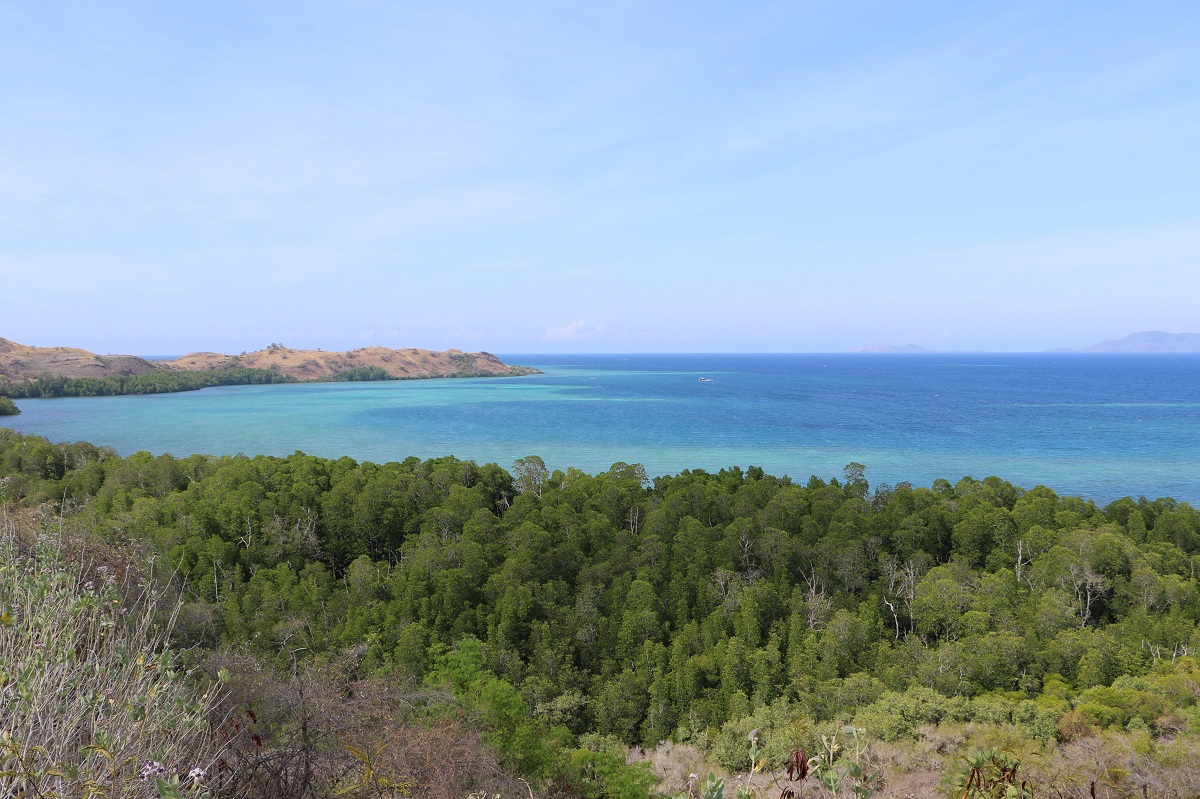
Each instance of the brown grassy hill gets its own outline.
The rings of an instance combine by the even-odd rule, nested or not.
[[[174,360],[162,362],[163,368],[194,370],[220,368],[234,366],[275,370],[301,380],[318,380],[331,378],[339,373],[358,368],[376,367],[397,378],[461,377],[466,376],[509,376],[536,373],[530,368],[509,366],[492,354],[484,352],[466,353],[459,350],[435,351],[414,348],[392,349],[375,346],[343,352],[329,352],[321,350],[298,350],[278,345],[272,345],[265,349],[237,356],[203,352],[190,354]]]
[[[130,355],[98,355],[85,350],[67,347],[31,347],[0,338],[0,379],[19,380],[31,379],[44,374],[74,378],[145,374],[158,368],[152,361]]]
[[[193,353],[174,360],[155,362],[129,355],[97,355],[82,349],[59,347],[52,348],[30,347],[0,338],[0,380],[24,380],[46,375],[74,378],[142,374],[158,369],[195,371],[235,367],[270,369],[303,381],[328,379],[348,370],[365,367],[377,367],[393,377],[415,379],[420,378],[482,376],[512,376],[536,373],[534,369],[509,366],[487,352],[466,353],[453,348],[443,352],[411,348],[395,350],[382,347],[368,347],[346,352],[328,352],[320,350],[297,350],[275,344],[265,349],[236,356],[207,352]]]

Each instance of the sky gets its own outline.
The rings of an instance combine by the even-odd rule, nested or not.
[[[0,3],[0,336],[25,344],[147,355],[254,350],[276,342],[299,348],[346,349],[370,345],[519,353],[628,352],[836,352],[864,346],[914,344],[940,350],[1032,351],[1085,345],[1137,331],[1198,332],[1200,321],[1200,2],[834,1],[376,2],[70,2]]]

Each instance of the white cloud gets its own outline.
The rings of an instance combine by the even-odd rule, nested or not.
[[[552,325],[547,328],[541,339],[549,341],[557,340],[566,341],[576,341],[600,337],[606,332],[606,326],[600,325],[589,328],[584,319],[577,319],[563,325]]]

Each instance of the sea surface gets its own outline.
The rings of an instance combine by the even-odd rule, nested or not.
[[[237,386],[166,395],[20,400],[21,416],[4,418],[3,425],[58,441],[85,440],[129,453],[287,455],[298,450],[315,455],[381,462],[448,455],[510,467],[515,458],[539,454],[550,468],[602,472],[615,462],[642,463],[650,476],[751,465],[804,482],[812,475],[839,478],[850,461],[865,463],[868,482],[929,486],[935,479],[998,476],[1026,489],[1040,484],[1105,503],[1127,495],[1200,503],[1200,355],[982,355],[515,355],[501,355],[507,363],[536,366],[546,374],[515,378]]]

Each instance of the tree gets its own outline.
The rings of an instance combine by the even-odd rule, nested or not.
[[[502,759],[523,773],[540,776],[551,763],[552,754],[549,741],[537,724],[522,696],[512,684],[498,677],[485,667],[485,651],[481,642],[468,636],[458,643],[456,648],[440,656],[425,681],[428,686],[449,688],[468,711],[476,715],[485,732],[484,740],[496,748]]]
[[[522,493],[532,493],[541,498],[543,488],[550,474],[542,457],[531,455],[516,460],[513,464],[513,472],[515,476],[517,490]]]
[[[1095,621],[1094,614],[1105,598],[1112,592],[1112,582],[1102,570],[1110,553],[1106,545],[1110,543],[1104,535],[1095,538],[1090,531],[1080,531],[1064,539],[1064,544],[1056,545],[1034,561],[1031,573],[1031,583],[1043,589],[1052,585],[1075,597],[1075,614],[1078,626],[1083,627]]]
[[[1015,525],[1008,511],[1003,508],[980,504],[970,510],[954,527],[952,533],[952,540],[955,553],[965,558],[975,567],[981,567],[994,546],[1008,543],[1014,537]]]
[[[913,628],[912,606],[916,596],[916,590],[919,580],[931,566],[931,559],[922,552],[902,563],[896,555],[889,554],[880,558],[881,570],[882,601],[892,616],[896,639],[901,638],[901,618],[908,618],[908,632]]]
[[[857,462],[852,462],[844,467],[845,488],[847,493],[856,498],[861,499],[865,497],[869,489],[869,485],[864,475],[867,466]]]
[[[644,641],[657,641],[661,636],[661,623],[657,607],[661,604],[655,594],[653,587],[641,579],[633,581],[625,597],[623,611],[619,629],[616,654],[620,666],[629,666],[640,652]]]
[[[969,572],[965,573],[949,566],[940,566],[931,569],[917,585],[911,608],[917,631],[923,636],[930,636],[945,640],[956,637],[964,613],[969,607],[973,593],[972,578]]]

